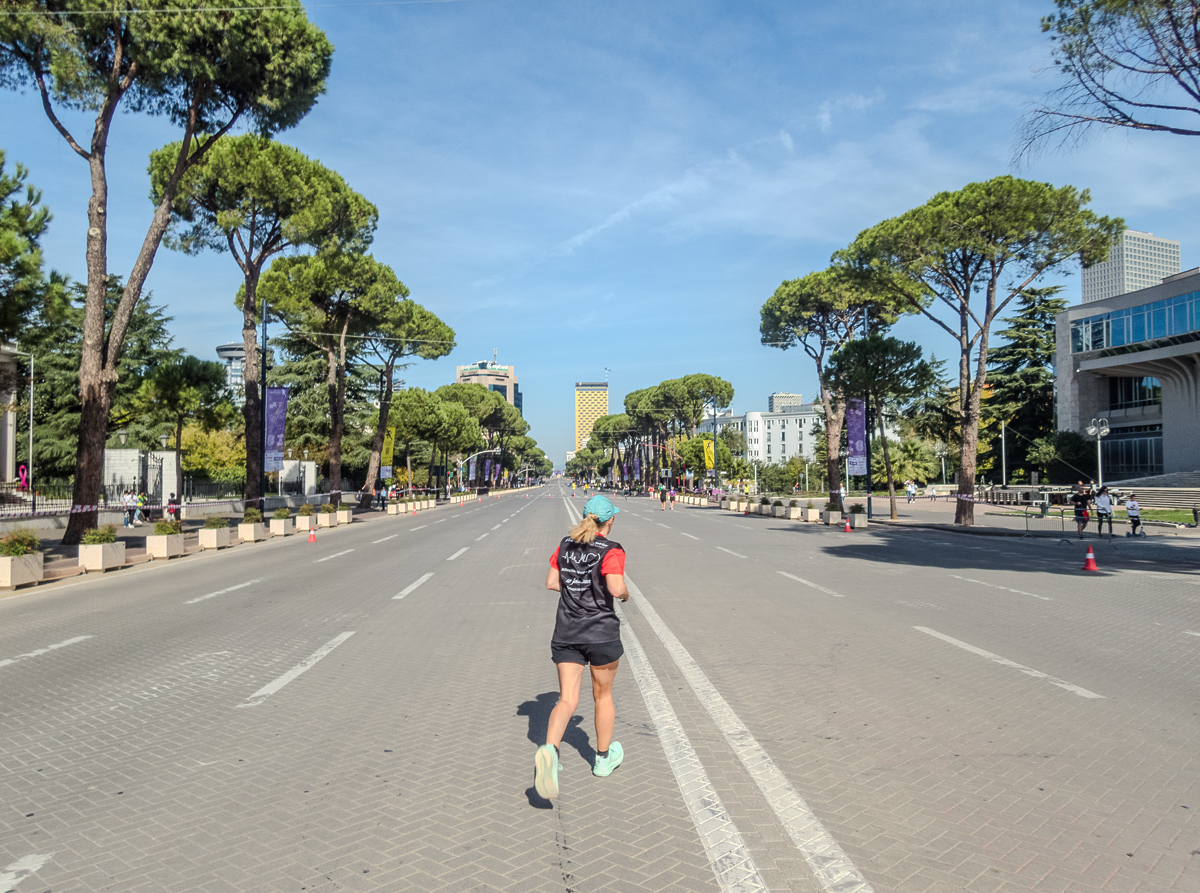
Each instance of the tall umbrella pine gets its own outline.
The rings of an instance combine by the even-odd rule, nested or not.
[[[845,407],[838,393],[827,385],[826,365],[831,355],[861,334],[864,320],[872,331],[892,322],[897,316],[897,303],[894,297],[880,289],[871,287],[834,269],[811,273],[798,279],[783,282],[761,309],[760,335],[763,344],[785,350],[798,345],[814,363],[820,385],[820,399],[828,443],[837,445],[840,441],[845,420]],[[840,501],[834,491],[841,479],[838,451],[835,447],[826,451],[826,474],[830,487],[830,502],[840,507]]]
[[[1121,219],[1101,217],[1088,210],[1089,191],[1003,176],[971,184],[956,192],[940,193],[921,206],[862,232],[850,246],[835,254],[835,262],[856,279],[891,295],[911,311],[922,313],[957,341],[961,424],[959,485],[955,524],[973,525],[973,501],[982,395],[986,381],[991,327],[1010,302],[1048,272],[1078,257],[1084,267],[1103,261],[1125,225]]]
[[[832,393],[860,396],[867,400],[877,422],[884,460],[889,497],[891,519],[897,519],[895,485],[885,423],[888,409],[902,406],[932,388],[937,382],[936,372],[930,363],[922,359],[920,345],[874,334],[866,338],[851,341],[831,355],[826,366],[824,384]]]
[[[267,301],[294,337],[309,344],[326,357],[326,383],[329,405],[330,431],[328,458],[330,470],[329,481],[332,502],[339,503],[341,494],[342,458],[347,367],[352,355],[361,350],[361,337],[372,332],[376,321],[370,309],[407,292],[390,268],[368,255],[335,252],[306,256],[278,258],[258,282],[258,301]],[[239,292],[238,303],[245,297]]]
[[[0,84],[36,89],[50,123],[88,167],[90,194],[85,254],[87,277],[83,344],[79,370],[80,416],[73,502],[79,506],[97,505],[101,482],[105,435],[113,389],[129,322],[168,224],[176,191],[184,175],[237,123],[268,134],[294,126],[315,104],[329,71],[333,48],[323,33],[308,21],[298,0],[286,0],[270,6],[213,7],[198,0],[150,0],[137,6],[104,4],[98,0],[11,0],[0,20]],[[183,131],[180,148],[140,246],[128,269],[123,294],[113,317],[105,318],[105,296],[110,274],[108,251],[108,159],[112,129],[120,108],[166,116]],[[95,511],[72,513],[62,542],[78,545],[84,531],[97,523]],[[63,109],[91,115],[90,135],[77,139]]]
[[[339,175],[294,148],[254,134],[225,138],[189,169],[179,183],[173,203],[174,218],[165,238],[168,247],[195,255],[207,250],[229,252],[245,278],[239,295],[245,356],[243,408],[247,473],[244,497],[248,500],[260,497],[263,475],[262,386],[256,329],[259,307],[257,292],[262,272],[273,258],[289,248],[304,247],[361,251],[369,245],[379,216],[376,207],[350,188]],[[174,143],[155,151],[150,158],[151,200],[159,204],[167,191],[181,144]]]

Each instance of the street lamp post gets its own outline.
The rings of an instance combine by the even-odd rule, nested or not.
[[[939,442],[936,449],[936,453],[940,460],[942,469],[943,485],[945,485],[947,481],[946,476],[946,467],[945,463],[946,453],[946,447],[944,443]]]
[[[33,407],[34,399],[34,354],[13,350],[12,354],[29,357],[29,397],[28,420],[28,456],[26,466],[26,483],[31,501],[31,511],[37,511],[36,492],[33,485],[34,468],[33,451],[34,411]]]
[[[1103,474],[1101,448],[1102,438],[1110,434],[1109,420],[1105,418],[1093,418],[1090,425],[1086,429],[1087,434],[1096,437],[1097,462],[1097,487],[1103,487]]]
[[[1006,422],[1002,420],[1001,425],[1002,466],[1002,487],[1007,488],[1006,442]]]

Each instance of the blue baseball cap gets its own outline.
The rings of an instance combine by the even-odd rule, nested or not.
[[[603,495],[597,495],[590,498],[585,504],[583,508],[584,515],[595,515],[598,519],[600,523],[605,523],[620,511]]]

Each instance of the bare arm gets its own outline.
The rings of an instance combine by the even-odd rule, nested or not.
[[[627,601],[629,597],[629,592],[625,583],[623,574],[606,574],[605,579],[608,591],[613,597],[617,598],[623,602]]]
[[[545,585],[547,590],[560,591],[560,573],[558,568],[551,566],[548,572]]]

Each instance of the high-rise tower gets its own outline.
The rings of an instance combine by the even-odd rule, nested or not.
[[[1101,300],[1161,284],[1162,280],[1179,273],[1181,269],[1179,242],[1132,230],[1125,230],[1111,250],[1107,261],[1082,270],[1081,279],[1082,303]]]
[[[608,384],[604,382],[575,382],[575,450],[585,448],[595,420],[608,414]]]

